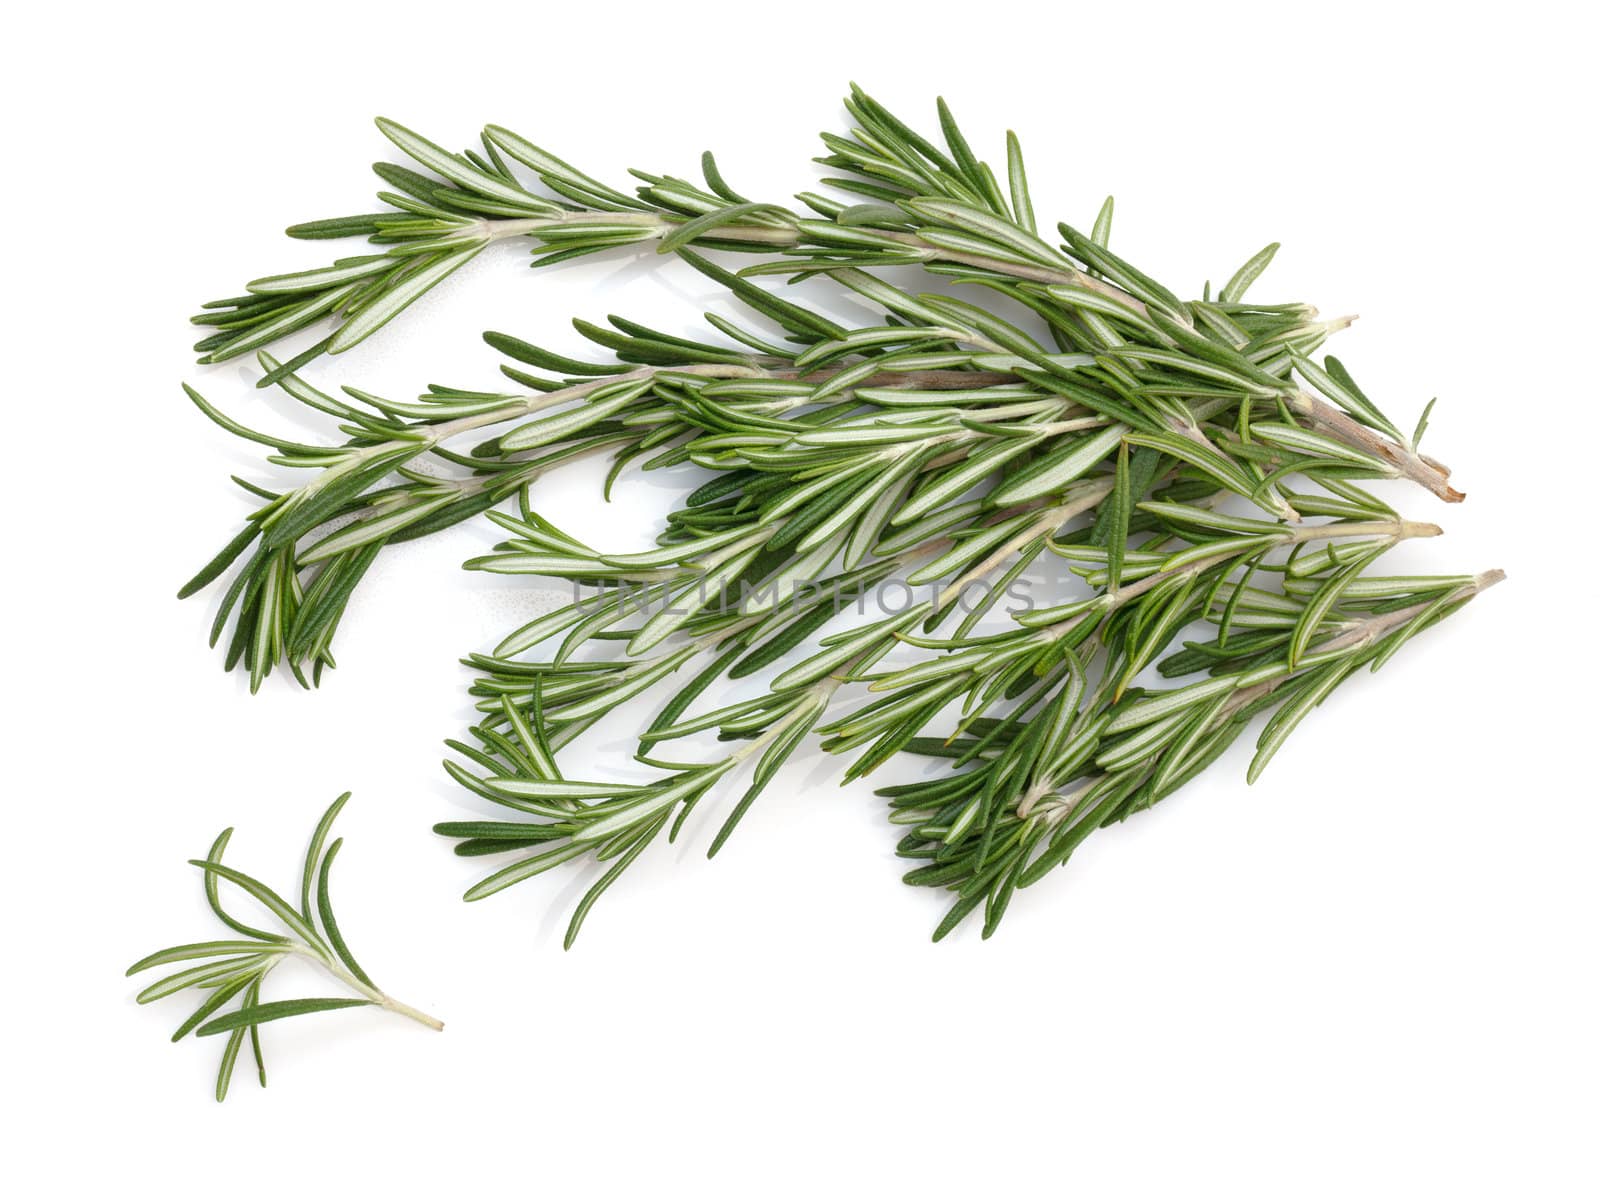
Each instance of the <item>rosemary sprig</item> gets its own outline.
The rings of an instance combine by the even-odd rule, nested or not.
[[[927,738],[910,749],[951,758],[952,773],[928,781],[878,790],[892,802],[894,821],[909,826],[899,853],[920,863],[904,880],[951,890],[957,898],[933,935],[936,941],[982,906],[985,938],[997,928],[1015,890],[1032,884],[1066,862],[1092,831],[1150,807],[1194,778],[1223,753],[1258,713],[1277,707],[1260,734],[1248,776],[1252,783],[1295,727],[1339,685],[1364,666],[1379,667],[1411,637],[1459,609],[1471,598],[1504,577],[1497,569],[1472,578],[1348,578],[1349,567],[1332,566],[1318,577],[1298,583],[1296,596],[1272,596],[1237,585],[1219,635],[1205,643],[1191,643],[1163,667],[1171,673],[1205,670],[1211,676],[1177,688],[1128,697],[1116,708],[1086,691],[1079,666],[1070,664],[1066,690],[1029,720],[966,721],[961,738]],[[1111,634],[1112,665],[1125,661],[1131,639]],[[1319,620],[1313,645],[1303,645],[1311,619]],[[1239,627],[1230,642],[1226,625]]]
[[[1018,141],[1008,135],[1006,194],[989,166],[977,160],[941,99],[939,110],[948,153],[917,134],[859,89],[845,100],[856,125],[849,138],[824,133],[828,153],[820,162],[848,174],[827,182],[858,201],[848,204],[810,191],[797,196],[805,213],[744,199],[727,185],[709,152],[702,158],[704,184],[633,170],[641,183],[631,197],[591,177],[504,128],[485,128],[480,149],[454,154],[389,120],[379,120],[380,130],[427,174],[382,162],[373,167],[393,189],[378,194],[396,213],[331,219],[289,228],[292,236],[317,238],[365,235],[385,252],[339,260],[328,267],[251,281],[244,296],[212,302],[194,320],[214,331],[196,346],[206,363],[244,355],[317,321],[335,319],[339,328],[288,363],[269,367],[263,385],[322,353],[349,350],[499,238],[532,237],[537,265],[653,242],[662,253],[694,245],[785,254],[785,258],[746,269],[745,275],[826,273],[860,291],[870,283],[861,269],[914,264],[962,283],[976,283],[1003,291],[1045,318],[1058,349],[1108,354],[1132,384],[1145,363],[1186,376],[1222,369],[1234,377],[1235,399],[1281,401],[1300,419],[1452,501],[1447,469],[1423,456],[1335,365],[1324,371],[1305,358],[1346,321],[1318,322],[1310,306],[1289,306],[1304,322],[1290,331],[1258,332],[1261,311],[1241,302],[1277,248],[1272,244],[1243,265],[1214,301],[1186,302],[1108,249],[1109,203],[1090,236],[1060,222],[1060,246],[1039,237]],[[533,171],[550,195],[537,194],[518,180],[506,157]],[[946,298],[940,308],[961,308],[999,329],[1004,323]],[[1310,390],[1286,377],[1294,369]],[[1160,392],[1144,391],[1159,409]]]
[[[668,618],[669,594],[655,603],[618,585],[529,623],[488,656],[473,656],[482,722],[471,731],[476,745],[452,744],[477,767],[446,763],[458,783],[498,806],[539,818],[537,823],[459,821],[439,826],[465,856],[529,852],[468,890],[475,900],[578,857],[616,860],[579,904],[567,936],[569,945],[598,896],[657,834],[674,835],[712,788],[753,764],[748,789],[727,816],[710,849],[715,853],[805,734],[819,729],[830,752],[861,751],[845,777],[868,773],[899,752],[925,753],[983,765],[950,780],[969,795],[957,837],[1020,801],[1035,802],[1092,761],[1123,707],[1143,702],[1146,693],[1130,686],[1192,623],[1209,622],[1220,630],[1210,647],[1195,644],[1160,666],[1169,677],[1212,665],[1252,668],[1215,685],[1228,691],[1325,662],[1329,638],[1352,641],[1369,619],[1350,614],[1384,596],[1403,616],[1382,618],[1385,630],[1439,619],[1403,613],[1418,596],[1443,595],[1452,608],[1469,582],[1460,578],[1364,579],[1359,574],[1400,540],[1438,534],[1433,524],[1405,522],[1369,496],[1342,505],[1333,497],[1300,498],[1305,510],[1346,517],[1317,524],[1241,518],[1178,501],[1145,501],[1130,509],[1134,535],[1152,541],[1114,553],[1087,541],[1094,528],[1052,533],[1108,500],[1117,479],[1095,477],[1036,513],[1047,530],[1017,529],[1028,517],[1006,520],[1004,531],[969,534],[987,547],[976,549],[939,539],[928,549],[902,542],[877,564],[835,576],[811,597],[761,597],[759,586],[728,602],[724,571]],[[1069,559],[1090,588],[1090,598],[1020,612],[1010,633],[972,634],[988,598],[946,639],[915,635],[952,602],[942,595],[872,623],[825,638],[814,654],[773,677],[766,692],[696,715],[688,711],[720,678],[743,679],[779,659],[840,613],[839,590],[853,599],[930,552],[966,565],[920,564],[953,575],[949,590],[960,590],[969,575],[1037,556],[1021,542],[1030,536]],[[562,777],[555,754],[582,731],[692,662],[702,665],[641,736],[638,760],[671,772],[647,785],[585,783]],[[543,520],[529,519],[502,552],[473,563],[500,571],[622,576],[645,557],[585,557],[579,574],[564,562],[573,552],[531,539],[555,533]],[[649,755],[656,745],[710,730],[737,748],[717,760],[673,763]],[[901,643],[944,651],[941,657],[890,671],[875,665]],[[823,723],[834,697],[854,683],[874,693],[865,705]],[[1196,724],[1195,743],[1249,720],[1243,695],[1221,723]],[[965,700],[949,740],[918,736],[934,717]],[[557,635],[563,640],[550,661],[525,661],[512,657]],[[586,662],[582,650],[598,643],[626,642],[624,657]],[[688,567],[663,588],[692,592],[708,571]],[[1292,728],[1275,719],[1255,774]],[[988,748],[1017,732],[1028,757]],[[1268,592],[1259,580],[1269,572],[1282,576],[1282,592]],[[1119,555],[1123,583],[1111,582],[1112,554]],[[1158,780],[1151,803],[1179,784]],[[1292,558],[1274,566],[1267,557],[1284,549]],[[983,501],[961,504],[981,519]],[[726,548],[724,535],[703,544]]]
[[[504,334],[487,334],[491,344],[523,365],[503,368],[531,393],[489,393],[434,386],[415,402],[401,403],[346,388],[347,401],[324,394],[290,373],[278,383],[294,400],[341,420],[346,443],[329,447],[280,440],[237,425],[190,391],[200,409],[229,431],[276,449],[275,463],[324,470],[305,486],[280,494],[249,487],[265,500],[236,538],[179,593],[192,595],[253,547],[221,603],[211,637],[215,645],[234,609],[239,614],[226,665],[247,661],[254,689],[281,660],[307,686],[332,662],[330,643],[349,595],[383,546],[440,529],[482,512],[558,465],[599,450],[616,455],[610,481],[632,460],[654,469],[687,462],[717,470],[759,469],[797,488],[761,511],[760,522],[791,519],[816,491],[838,500],[814,505],[834,511],[802,535],[800,551],[828,561],[817,545],[873,502],[920,482],[892,523],[903,524],[1005,473],[982,508],[1008,511],[1055,495],[1125,445],[1142,453],[1141,482],[1174,465],[1288,520],[1299,516],[1281,483],[1290,473],[1325,481],[1398,474],[1388,462],[1304,430],[1279,399],[1251,418],[1245,381],[1224,371],[1161,384],[1159,396],[1142,395],[1119,378],[1121,364],[1106,356],[1056,354],[973,308],[910,294],[858,273],[838,273],[892,317],[889,327],[847,328],[802,305],[754,287],[687,252],[686,259],[726,284],[750,307],[786,331],[791,344],[752,353],[741,330],[723,326],[734,346],[672,337],[617,316],[607,330],[578,321],[579,332],[613,350],[614,364],[579,362]],[[1298,324],[1299,313],[1264,310],[1258,320],[1276,336]],[[460,477],[424,474],[412,464],[426,454],[447,463]],[[860,529],[844,557],[852,564],[864,557],[871,535]],[[446,446],[469,433],[483,437],[465,453]],[[527,564],[485,562],[491,570],[534,572]],[[992,336],[1003,337],[1010,352],[996,354]],[[338,529],[306,541],[338,520]]]
[[[247,1033],[261,1086],[267,1085],[259,1028],[272,1021],[309,1013],[375,1005],[441,1031],[443,1023],[381,992],[353,956],[336,922],[329,895],[329,875],[343,839],[329,837],[334,821],[350,796],[345,792],[332,803],[315,828],[304,861],[298,908],[261,882],[221,862],[233,829],[222,830],[204,860],[189,861],[203,872],[206,900],[215,916],[239,937],[167,947],[139,960],[125,972],[131,976],[156,967],[182,963],[194,964],[157,980],[138,993],[138,1003],[150,1003],[192,988],[208,992],[206,999],[172,1035],[174,1043],[193,1033],[197,1036],[226,1035],[215,1091],[217,1101],[224,1100]],[[354,997],[307,998],[262,1002],[261,992],[266,976],[282,962],[295,956],[315,965],[358,994]],[[237,920],[221,904],[220,888],[223,881],[238,888],[273,915],[282,929],[264,930]],[[229,1013],[220,1011],[236,999],[240,1005]]]

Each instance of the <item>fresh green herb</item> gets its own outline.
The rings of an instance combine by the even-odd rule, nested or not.
[[[207,992],[206,999],[172,1035],[175,1042],[192,1033],[198,1036],[226,1036],[214,1095],[219,1102],[225,1098],[242,1044],[247,1034],[261,1085],[267,1085],[259,1029],[270,1021],[315,1012],[376,1005],[440,1031],[443,1023],[396,1000],[379,990],[351,953],[336,922],[329,897],[329,874],[343,839],[328,837],[336,817],[350,796],[347,792],[333,802],[315,828],[304,861],[298,908],[259,881],[221,862],[233,829],[227,828],[217,837],[205,859],[189,862],[202,870],[207,901],[216,917],[239,937],[167,947],[143,958],[127,970],[129,976],[160,966],[182,963],[193,964],[147,985],[137,996],[139,1004],[149,1003],[191,988]],[[357,997],[309,998],[261,1002],[261,990],[268,973],[289,957],[299,957],[316,965],[357,993]],[[237,920],[221,903],[221,882],[237,887],[267,911],[277,923],[272,929],[261,929]],[[237,1001],[234,1011],[220,1010]]]
[[[339,445],[300,444],[249,431],[190,394],[216,422],[319,476],[265,502],[184,595],[239,565],[218,613],[213,642],[235,621],[227,663],[246,662],[254,688],[281,662],[306,684],[320,677],[348,597],[382,547],[485,514],[507,537],[472,569],[571,581],[580,595],[470,659],[481,717],[446,768],[465,789],[515,816],[440,824],[462,855],[514,857],[467,892],[475,900],[581,856],[605,866],[571,921],[570,944],[600,893],[658,836],[676,837],[690,813],[728,780],[747,780],[711,846],[713,854],[807,735],[853,757],[850,778],[904,753],[948,759],[949,775],[889,792],[919,868],[907,878],[959,894],[939,935],[981,904],[991,933],[1016,890],[1062,862],[1089,830],[1159,801],[1227,748],[1254,715],[1273,705],[1252,778],[1314,704],[1499,577],[1373,577],[1367,569],[1398,543],[1439,529],[1406,521],[1358,480],[1407,479],[1454,503],[1446,467],[1422,455],[1334,358],[1312,357],[1350,318],[1323,319],[1307,304],[1246,301],[1277,246],[1256,253],[1213,298],[1186,301],[1111,250],[1109,201],[1087,235],[1061,222],[1056,242],[1041,237],[1016,137],[1007,139],[1006,182],[977,158],[941,102],[942,149],[854,90],[851,136],[823,136],[841,200],[804,192],[799,211],[740,197],[707,155],[703,186],[645,172],[632,195],[609,187],[500,127],[485,129],[480,149],[454,155],[386,120],[383,132],[424,171],[379,165],[393,212],[293,227],[305,238],[367,234],[380,253],[261,282],[204,315],[206,361],[259,350],[264,380],[339,423]],[[437,387],[404,404],[348,388],[336,399],[297,376],[308,358],[353,347],[496,238],[531,238],[537,264],[653,243],[722,285],[767,327],[706,314],[723,341],[672,336],[622,317],[574,326],[610,358],[579,360],[503,333],[487,334],[516,393]],[[597,552],[536,509],[532,482],[550,469],[599,450],[615,458],[606,489],[626,465],[694,468],[705,480],[666,520],[654,548],[625,555]],[[624,702],[665,691],[636,756],[659,775],[644,784],[569,780],[556,764],[561,749]],[[842,284],[870,314],[846,325],[763,285],[768,275]],[[999,633],[989,623],[1005,592],[1064,565],[1087,593],[1017,610]],[[876,269],[910,264],[930,277],[1008,297],[1015,315],[888,282]],[[336,326],[318,345],[283,364],[261,348],[320,319]],[[707,732],[731,749],[664,758],[659,747]],[[767,256],[736,275],[704,257],[706,247]],[[904,604],[840,630],[839,619],[894,590]],[[716,708],[697,705],[758,674],[764,686]],[[1201,681],[1158,691],[1135,682],[1151,670]],[[533,172],[548,193],[528,189],[508,161]]]

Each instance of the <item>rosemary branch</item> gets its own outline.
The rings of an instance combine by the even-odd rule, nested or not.
[[[1217,332],[1276,249],[1274,244],[1245,264],[1214,301],[1184,302],[1105,248],[1109,211],[1089,237],[1062,223],[1059,249],[1039,238],[1016,137],[1008,139],[1009,200],[999,192],[992,169],[974,159],[941,100],[941,123],[958,151],[946,156],[858,89],[845,102],[857,125],[850,140],[825,134],[831,154],[822,161],[848,174],[830,182],[869,201],[850,206],[809,192],[798,196],[816,218],[743,198],[726,186],[709,152],[702,162],[707,187],[636,171],[643,183],[631,197],[582,173],[505,128],[490,126],[481,134],[482,151],[453,154],[390,120],[379,120],[379,130],[432,176],[383,163],[374,168],[401,192],[379,195],[400,213],[336,219],[292,227],[289,233],[310,239],[365,234],[388,253],[338,261],[332,267],[251,281],[246,296],[210,303],[196,321],[216,330],[199,344],[203,362],[237,357],[322,318],[344,318],[337,330],[266,377],[274,380],[319,353],[345,351],[380,329],[424,292],[499,239],[525,237],[536,240],[536,264],[651,243],[663,253],[698,245],[783,253],[791,258],[746,269],[746,276],[787,272],[830,274],[860,292],[867,283],[859,269],[910,264],[1005,292],[1048,319],[1057,338],[1096,352],[1121,348],[1129,325],[1204,364],[1229,366],[1260,383],[1249,398],[1284,399],[1309,424],[1384,462],[1446,500],[1459,500],[1440,468],[1420,457],[1358,390],[1322,372],[1311,377],[1317,393],[1296,386],[1240,350],[1248,333]],[[1316,347],[1334,326],[1317,323],[1312,342],[1277,342],[1291,361]],[[535,193],[515,178],[506,156],[535,173],[554,198]]]

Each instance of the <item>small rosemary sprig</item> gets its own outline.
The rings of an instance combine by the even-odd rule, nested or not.
[[[329,874],[343,839],[328,837],[336,817],[350,797],[346,792],[333,802],[317,824],[304,859],[298,908],[261,882],[221,862],[233,829],[222,830],[204,860],[189,861],[203,872],[206,900],[217,918],[240,937],[167,947],[141,959],[125,972],[129,977],[158,966],[185,963],[196,964],[163,977],[139,992],[138,1003],[149,1003],[191,988],[208,992],[206,999],[172,1035],[174,1043],[192,1033],[198,1036],[226,1035],[215,1091],[218,1102],[224,1100],[247,1033],[261,1086],[267,1085],[259,1027],[277,1019],[323,1011],[373,1005],[412,1019],[437,1031],[444,1027],[440,1021],[383,993],[353,957],[336,922],[329,896]],[[315,965],[358,994],[354,997],[308,998],[261,1002],[261,991],[267,975],[282,962],[295,956]],[[226,910],[219,899],[222,880],[240,889],[280,922],[281,931],[261,929],[239,921]],[[220,1010],[237,999],[240,1007],[219,1015]]]

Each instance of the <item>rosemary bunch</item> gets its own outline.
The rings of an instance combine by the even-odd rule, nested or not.
[[[486,129],[480,150],[453,155],[391,123],[379,126],[430,175],[380,164],[395,213],[305,225],[291,234],[367,234],[383,252],[264,282],[207,314],[206,360],[237,356],[324,317],[338,328],[287,364],[262,351],[263,380],[339,422],[340,445],[300,444],[249,431],[189,394],[221,426],[273,449],[275,463],[320,471],[300,488],[269,492],[236,538],[183,590],[186,596],[241,562],[217,614],[213,643],[236,615],[227,664],[246,661],[254,688],[281,662],[306,684],[320,677],[348,597],[382,547],[485,513],[507,537],[469,568],[572,581],[582,595],[470,659],[481,718],[446,767],[467,790],[522,817],[441,824],[463,855],[517,855],[467,893],[475,899],[582,856],[605,866],[573,916],[569,944],[600,893],[662,833],[671,839],[716,786],[749,777],[712,845],[713,853],[802,740],[820,730],[830,751],[856,751],[849,778],[908,751],[948,758],[949,776],[892,791],[915,881],[955,888],[959,899],[939,933],[984,903],[991,933],[1014,889],[1064,860],[1086,829],[1154,803],[1223,751],[1254,714],[1277,702],[1253,775],[1315,701],[1489,584],[1482,578],[1373,578],[1362,573],[1397,543],[1438,529],[1404,520],[1356,479],[1408,479],[1453,502],[1445,468],[1419,453],[1422,428],[1405,437],[1335,359],[1311,357],[1349,318],[1324,322],[1309,304],[1252,304],[1245,298],[1276,248],[1260,251],[1218,293],[1187,302],[1109,250],[1110,202],[1087,235],[1061,223],[1057,245],[1040,238],[1015,137],[1009,138],[1004,192],[940,105],[945,148],[934,147],[856,90],[851,138],[824,137],[846,203],[802,193],[805,214],[739,197],[706,156],[704,186],[642,172],[632,197],[592,179],[501,128]],[[712,278],[772,327],[757,330],[708,313],[720,342],[673,336],[621,317],[574,327],[610,357],[587,362],[493,332],[515,392],[434,387],[404,403],[348,388],[336,399],[296,375],[307,358],[352,347],[496,238],[531,237],[538,264],[650,242]],[[550,469],[598,450],[614,455],[606,489],[628,463],[698,470],[702,485],[666,517],[654,548],[620,556],[591,548],[538,510],[531,483]],[[644,785],[573,780],[557,766],[561,749],[620,705],[659,687],[672,688],[635,755],[660,775]],[[1064,560],[1087,594],[1021,610],[1000,633],[986,628],[1006,590]],[[871,315],[845,325],[758,282],[770,273],[843,285]],[[985,286],[1013,300],[1018,315],[1004,318],[950,293],[896,287],[875,270],[911,263],[940,280]],[[840,631],[828,627],[894,580],[914,593],[903,609]],[[656,748],[703,733],[732,746],[717,757],[662,758]],[[707,260],[695,247],[758,251],[772,257],[736,275]],[[1175,691],[1136,683],[1152,667],[1165,676],[1210,675]],[[531,169],[553,197],[525,187],[506,159]],[[1164,659],[1184,629],[1214,632]],[[904,664],[908,646],[938,657]],[[515,493],[517,514],[491,509]]]

